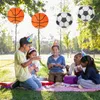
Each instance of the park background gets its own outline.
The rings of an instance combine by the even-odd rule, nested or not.
[[[15,42],[15,24],[10,23],[7,18],[7,13],[10,8],[15,7],[19,7],[24,10],[25,15],[24,20],[20,23],[18,24],[17,31],[17,40],[16,44],[18,49],[19,45],[18,43],[20,38],[26,36],[33,34],[33,41],[32,46],[36,48],[37,50],[38,46],[38,40],[37,33],[38,35],[38,30],[32,26],[31,21],[31,16],[38,12],[43,12],[47,15],[49,19],[49,22],[46,28],[40,30],[40,42],[41,40],[40,49],[40,55],[42,59],[42,65],[41,63],[42,68],[38,74],[40,76],[46,76],[47,78],[48,70],[46,64],[47,59],[50,54],[51,46],[53,45],[54,41],[58,41],[58,43],[60,47],[60,52],[62,53],[66,60],[66,64],[69,64],[73,62],[73,57],[75,53],[80,52],[82,50],[86,53],[92,56],[95,60],[96,65],[99,70],[100,70],[100,22],[100,0],[0,0],[0,82],[11,82],[15,81],[14,68],[14,62]],[[19,89],[14,90],[0,89],[0,100],[28,100],[26,99],[34,100],[32,99],[39,100],[66,100],[64,99],[73,100],[80,100],[80,97],[82,100],[86,99],[87,100],[99,100],[100,96],[100,92],[96,92],[92,93],[85,92],[81,93],[77,92],[78,93],[72,92],[61,92],[57,93],[47,92],[39,92],[31,91],[27,90],[27,91]],[[95,17],[90,21],[86,23],[77,18],[77,10],[80,5],[89,5],[93,7],[95,12]],[[63,29],[56,25],[56,17],[59,12],[69,12],[72,14],[73,18],[73,24],[66,29]]]

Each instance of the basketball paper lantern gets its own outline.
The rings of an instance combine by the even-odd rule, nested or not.
[[[12,8],[8,11],[8,15],[6,16],[8,16],[8,20],[13,23],[16,24],[20,23],[23,19],[24,17],[24,12],[19,8]]]
[[[43,13],[36,13],[36,14],[32,16],[32,25],[36,28],[40,29],[46,27],[48,23],[48,19],[47,15],[46,15]]]
[[[93,8],[90,6],[81,6],[79,9],[78,13],[78,17],[84,21],[87,22],[85,21],[89,21],[93,19],[95,15]]]
[[[71,25],[73,21],[72,18],[71,14],[70,13],[66,13],[62,12],[64,13],[59,13],[57,16],[56,22],[57,24],[58,25],[62,28],[66,28],[70,25]]]

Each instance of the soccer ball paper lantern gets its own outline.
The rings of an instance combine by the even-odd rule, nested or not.
[[[95,15],[93,8],[90,6],[81,6],[79,9],[78,13],[78,17],[84,21],[87,22],[85,21],[89,21],[93,19]]]
[[[73,21],[72,18],[71,14],[70,13],[66,13],[62,12],[64,13],[59,13],[57,16],[56,22],[57,24],[58,25],[62,28],[66,28],[70,25],[71,25]]]

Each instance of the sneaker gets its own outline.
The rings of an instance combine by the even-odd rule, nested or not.
[[[20,81],[16,80],[12,85],[12,89],[13,89],[20,86]]]

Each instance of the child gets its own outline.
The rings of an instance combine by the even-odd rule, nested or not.
[[[95,60],[91,57],[87,55],[87,56],[82,57],[81,62],[82,68],[83,66],[83,71],[82,71],[80,76],[78,78],[78,84],[84,88],[93,88],[98,89],[99,88],[100,90],[100,74],[99,74],[97,69],[96,68],[94,61]]]
[[[35,77],[36,77],[36,74],[39,70],[39,65],[40,67],[39,61],[35,60],[34,62],[33,60],[31,65],[29,65],[29,70],[31,74]],[[36,57],[37,55],[37,53],[35,49],[31,48],[27,53],[27,54],[26,58],[29,59],[33,57]]]
[[[74,75],[79,76],[81,69],[82,71],[81,61],[80,61],[82,57],[82,53],[77,53],[74,57],[74,64],[73,62],[69,68],[68,64],[66,67],[67,73],[69,75]]]
[[[33,63],[31,62],[34,60],[40,60],[40,57],[38,56],[30,58],[27,62],[26,57],[25,52],[26,54],[29,50],[31,46],[31,44],[30,46],[31,42],[29,42],[27,37],[23,37],[25,38],[21,38],[20,41],[20,46],[19,50],[16,51],[15,56],[15,74],[16,78],[18,81],[16,83],[20,82],[20,85],[26,88],[33,90],[35,90],[41,87],[41,83],[35,79],[33,78],[28,69],[28,66]]]
[[[63,69],[65,66],[65,58],[61,55],[59,53],[59,46],[57,45],[53,45],[52,48],[52,53],[53,53],[48,59],[47,64],[49,71],[50,69],[49,74],[49,79],[48,80],[52,82],[62,82],[63,80],[64,75],[63,70]]]

